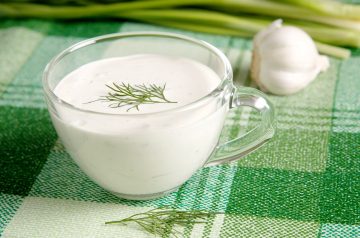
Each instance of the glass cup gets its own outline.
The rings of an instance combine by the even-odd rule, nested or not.
[[[222,52],[206,42],[175,34],[154,32],[112,34],[85,40],[66,49],[50,61],[43,74],[43,87],[48,108],[55,128],[67,151],[81,169],[96,183],[117,196],[127,199],[142,200],[157,198],[174,191],[194,174],[200,167],[217,165],[239,159],[268,141],[274,134],[274,110],[272,104],[263,93],[255,89],[243,87],[235,88],[232,81],[232,71],[230,63]],[[217,88],[203,97],[187,105],[159,112],[132,114],[116,114],[95,112],[75,107],[55,95],[54,90],[58,83],[69,73],[87,63],[106,58],[127,56],[137,54],[153,54],[189,58],[209,67],[222,79]],[[260,113],[261,121],[255,128],[238,138],[219,144],[219,138],[228,110],[243,106],[252,107]]]

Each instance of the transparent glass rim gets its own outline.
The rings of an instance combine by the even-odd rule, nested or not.
[[[223,91],[225,86],[231,83],[232,71],[231,64],[227,58],[219,49],[203,40],[198,40],[193,38],[178,34],[162,32],[146,31],[141,32],[119,33],[108,34],[84,40],[77,43],[69,47],[61,52],[53,58],[51,60],[46,66],[42,78],[43,89],[47,97],[61,105],[74,110],[94,114],[113,116],[128,116],[135,117],[139,116],[160,115],[173,112],[184,111],[195,107],[207,100],[208,98],[216,96]],[[214,53],[222,62],[224,69],[224,74],[221,78],[221,81],[215,89],[199,99],[185,105],[157,112],[141,113],[132,114],[118,113],[98,112],[77,107],[63,100],[56,95],[50,87],[49,82],[49,75],[52,69],[66,56],[79,49],[95,44],[103,42],[126,38],[130,38],[132,37],[156,37],[171,38],[193,43],[205,48]]]

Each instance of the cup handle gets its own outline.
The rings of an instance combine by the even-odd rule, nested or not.
[[[265,94],[258,90],[248,87],[244,87],[239,89],[233,88],[232,97],[230,101],[230,109],[245,106],[251,107],[259,111],[261,118],[261,123],[257,126],[245,134],[235,139],[229,141],[217,146],[210,157],[210,158],[204,166],[207,167],[226,163],[237,160],[260,147],[271,138],[272,138],[275,132],[274,107]]]

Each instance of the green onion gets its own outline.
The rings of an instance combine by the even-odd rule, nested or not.
[[[227,29],[220,27],[203,25],[187,23],[183,23],[174,21],[165,21],[149,19],[147,19],[143,21],[153,24],[161,25],[163,26],[175,28],[192,31],[213,34],[225,35],[234,36],[244,37],[248,38],[254,36],[251,33],[243,31],[230,29]]]
[[[91,4],[84,6],[54,6],[29,3],[0,3],[0,17],[13,17],[15,18],[32,17],[48,19],[74,19],[89,18],[110,17],[117,12],[134,10],[139,9],[160,8],[165,8],[177,6],[200,4],[205,2],[209,2],[209,0],[141,0],[143,1],[123,2],[108,4]]]
[[[260,20],[255,18],[243,17],[237,17],[230,15],[225,14],[207,10],[187,9],[171,9],[169,10],[139,10],[128,12],[122,12],[115,15],[126,18],[145,20],[147,19],[152,20],[176,21],[180,22],[199,23],[205,24],[209,26],[213,26],[214,25],[232,29],[237,29],[253,33],[257,32],[268,25],[271,21],[264,20]]]
[[[360,30],[360,22],[352,19],[351,18],[347,19],[337,18],[330,15],[319,14],[318,12],[314,11],[294,5],[286,4],[277,2],[273,2],[264,0],[219,0],[208,5],[214,9],[235,14],[244,13],[248,13],[257,14],[265,16],[270,16],[278,18],[287,18],[294,19],[303,20],[326,24],[332,26],[340,27],[350,29],[356,30]],[[311,0],[307,0],[304,2],[311,2]],[[288,1],[291,2],[292,0]]]
[[[317,48],[320,53],[326,54],[330,56],[333,56],[338,58],[345,59],[349,58],[351,56],[351,52],[350,50],[339,47],[337,47],[330,45],[318,42],[315,42]]]
[[[221,27],[203,25],[188,23],[182,23],[171,21],[153,20],[155,19],[147,19],[143,21],[153,24],[161,25],[163,26],[193,31],[198,32],[213,34],[228,35],[233,36],[246,37],[248,38],[253,36],[254,34],[247,32],[238,30],[228,29]],[[320,53],[324,54],[338,58],[343,59],[350,57],[351,51],[347,49],[318,42],[315,41],[317,48]]]
[[[349,56],[349,51],[337,46],[360,47],[360,6],[329,0],[203,0],[148,0],[117,2],[110,0],[99,0],[100,3],[95,0],[63,0],[63,4],[47,5],[34,3],[30,0],[4,0],[0,5],[0,18],[22,18],[26,17],[50,19],[72,19],[109,18],[128,19],[201,32],[247,37],[251,37],[277,18],[283,18],[286,24],[296,26],[301,28],[317,41],[320,52],[342,58]],[[71,2],[79,4],[71,7]]]
[[[212,11],[205,10],[183,9],[177,10],[140,10],[128,12],[122,12],[115,15],[118,16],[133,19],[146,21],[153,20],[159,20],[183,23],[182,22],[205,24],[209,26],[216,26],[228,29],[239,30],[243,32],[248,32],[254,34],[271,23],[273,20],[266,20],[248,16],[237,17]],[[334,45],[345,46],[360,47],[360,33],[342,29],[316,25],[307,25],[309,26],[298,25],[295,21],[292,25],[300,27],[309,34],[316,40]]]
[[[349,4],[339,2],[331,0],[281,0],[281,1],[299,5],[326,15],[339,17],[351,19],[359,19],[360,21],[360,6]]]

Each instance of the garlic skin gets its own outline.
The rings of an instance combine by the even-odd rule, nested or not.
[[[329,59],[325,56],[319,55],[314,42],[309,35],[299,28],[290,26],[282,26],[282,20],[276,20],[267,28],[259,32],[255,37],[253,43],[253,52],[251,70],[251,75],[262,91],[268,92],[279,95],[287,95],[295,93],[306,87],[309,83],[313,81],[320,72],[324,72],[329,66]]]

